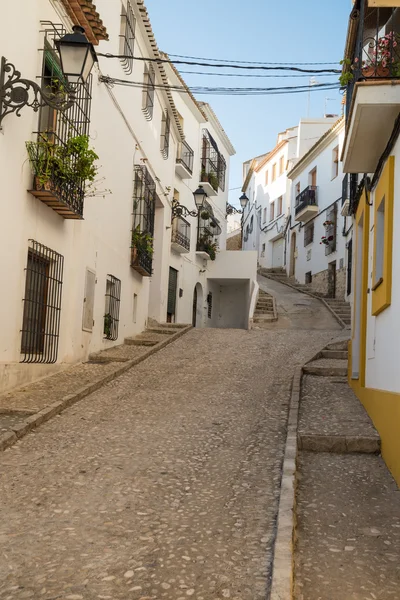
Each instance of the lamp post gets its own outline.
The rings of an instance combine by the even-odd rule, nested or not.
[[[249,201],[248,196],[244,193],[239,197],[240,204],[242,208],[241,228],[242,246],[242,250],[243,248],[243,237],[244,217],[244,211]]]
[[[8,62],[5,57],[1,57],[0,72],[0,131],[2,121],[7,114],[14,113],[19,116],[23,106],[30,106],[36,113],[42,106],[47,105],[59,111],[66,111],[74,104],[75,98],[74,87],[81,81],[85,83],[97,58],[93,45],[87,39],[81,26],[73,26],[73,33],[67,34],[55,43],[60,55],[62,70],[68,85],[66,93],[53,94],[49,95],[35,82],[21,77],[21,72],[17,70],[13,64]]]

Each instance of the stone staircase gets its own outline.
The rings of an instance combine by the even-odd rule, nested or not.
[[[328,306],[332,313],[348,328],[351,324],[351,305],[343,300],[335,298],[329,298],[317,292],[309,285],[299,283],[293,278],[289,278],[283,269],[263,269],[259,269],[259,274],[265,277],[286,285],[296,290],[313,296],[319,299]]]
[[[259,324],[272,322],[277,321],[277,313],[274,299],[271,295],[264,291],[260,289],[258,299],[253,318],[253,323]]]
[[[344,301],[344,300],[328,298],[323,299],[330,308],[347,326],[351,326],[351,307],[350,303]]]
[[[380,452],[380,439],[365,410],[349,386],[347,381],[348,359],[347,340],[329,345],[310,362],[303,367],[303,376],[301,392],[300,415],[298,435],[299,446],[301,450],[344,453],[351,452],[376,453]]]
[[[89,356],[89,362],[94,363],[128,362],[136,358],[149,348],[153,348],[156,350],[159,345],[170,337],[189,326],[185,324],[176,324],[164,323],[151,325],[143,332],[133,337],[124,338],[124,344],[107,349]]]

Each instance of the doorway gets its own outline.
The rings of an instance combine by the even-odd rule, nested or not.
[[[328,297],[333,298],[337,297],[336,296],[336,261],[334,261],[328,264]]]
[[[290,263],[289,276],[294,276],[295,274],[295,270],[296,250],[296,232],[293,232],[292,235],[291,239],[290,258]]]
[[[176,314],[176,301],[177,293],[178,271],[170,266],[169,271],[168,293],[167,310],[167,322],[170,323],[175,322]]]
[[[193,327],[203,327],[203,290],[201,284],[197,283],[194,289],[193,299],[192,316],[192,323]]]

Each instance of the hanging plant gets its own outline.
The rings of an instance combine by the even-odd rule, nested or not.
[[[210,213],[208,211],[204,210],[203,210],[200,215],[202,220],[207,221],[210,219]]]
[[[151,234],[147,232],[141,232],[139,225],[132,231],[131,248],[138,250],[137,252],[146,254],[152,256],[154,251],[153,246],[153,238]]]

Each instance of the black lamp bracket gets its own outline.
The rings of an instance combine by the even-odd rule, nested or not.
[[[198,217],[199,213],[199,211],[190,210],[185,206],[180,204],[177,200],[173,200],[172,203],[172,218],[181,217],[185,217],[189,216],[194,217]]]
[[[2,121],[7,114],[15,113],[19,118],[21,110],[25,106],[29,106],[36,112],[43,106],[47,105],[59,111],[64,111],[72,107],[75,101],[75,91],[70,88],[67,93],[67,98],[64,94],[48,96],[40,87],[37,83],[21,77],[21,73],[17,70],[13,64],[9,63],[5,57],[2,57],[0,69],[0,131]]]

